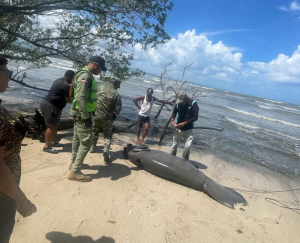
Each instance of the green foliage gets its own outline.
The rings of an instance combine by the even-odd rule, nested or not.
[[[75,67],[79,68],[87,64],[89,58],[96,54],[100,54],[104,57],[113,76],[123,79],[144,74],[141,70],[130,71],[129,67],[134,57],[129,48],[139,43],[144,50],[165,42],[169,37],[164,28],[168,11],[172,11],[173,3],[168,0],[54,0],[0,0],[0,33],[1,37],[0,50],[6,57],[21,62],[29,62],[31,66],[37,68],[46,66],[51,63],[49,57],[61,57],[73,61]]]

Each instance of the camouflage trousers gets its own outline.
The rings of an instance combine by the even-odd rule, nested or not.
[[[72,159],[73,165],[71,170],[74,172],[78,172],[81,168],[84,160],[93,142],[93,131],[92,127],[89,128],[85,127],[85,123],[82,119],[74,118],[74,132],[72,144]]]
[[[112,138],[112,128],[113,120],[109,118],[105,117],[94,117],[93,134],[93,145],[96,145],[97,143],[100,131],[102,131],[104,136],[104,148],[103,152],[109,152],[110,147]]]

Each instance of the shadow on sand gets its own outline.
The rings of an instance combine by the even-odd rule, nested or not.
[[[96,240],[93,240],[91,237],[87,236],[73,236],[70,234],[65,233],[56,231],[51,231],[53,232],[50,232],[45,235],[46,239],[50,241],[52,243],[115,243],[115,241],[113,238],[104,236]]]
[[[130,175],[132,170],[140,170],[140,169],[136,167],[130,168],[128,166],[121,164],[115,163],[107,166],[99,165],[88,166],[86,169],[87,170],[97,170],[99,171],[95,174],[86,174],[90,176],[91,176],[92,179],[109,178],[114,181],[119,179]]]
[[[207,166],[199,162],[192,160],[188,160],[188,162],[189,162],[198,169],[207,169]]]

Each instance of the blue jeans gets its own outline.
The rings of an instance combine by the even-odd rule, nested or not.
[[[183,152],[183,157],[185,160],[189,160],[190,150],[194,136],[194,132],[193,129],[191,129],[183,131],[179,129],[175,129],[174,132],[173,139],[173,143],[171,149],[171,154],[176,156],[178,144],[183,136],[185,140],[186,140]]]

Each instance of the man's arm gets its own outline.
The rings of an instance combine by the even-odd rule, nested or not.
[[[71,97],[65,97],[66,102],[68,103],[72,103],[73,102],[73,98]]]
[[[175,118],[178,112],[178,109],[176,105],[175,106],[173,112],[171,116],[171,125],[174,126],[175,126]]]
[[[15,200],[17,205],[17,208],[20,214],[24,217],[30,216],[32,213],[36,212],[36,208],[35,205],[30,202],[25,195],[18,185],[15,181],[8,167],[5,163],[4,158],[4,146],[0,146],[0,191],[2,192],[9,197]]]
[[[91,84],[92,80],[89,73],[86,72],[80,75],[79,76],[77,80],[77,88],[76,97],[75,97],[78,107],[81,117],[84,120],[89,118],[89,114],[86,107],[86,102],[85,95],[88,89],[88,88]]]
[[[154,101],[164,104],[171,104],[175,103],[176,99],[174,99],[171,101],[170,101],[159,99],[155,97],[153,97],[154,99]]]
[[[69,97],[70,85],[65,84],[63,87],[63,94],[66,102],[68,103],[72,103],[73,99],[72,97]]]
[[[133,101],[135,105],[136,105],[139,110],[141,109],[141,107],[138,103],[139,100],[143,100],[144,98],[144,96],[140,96],[135,98],[134,97]]]
[[[117,98],[114,110],[113,112],[118,115],[119,115],[122,109],[122,101],[120,95],[118,95]]]

